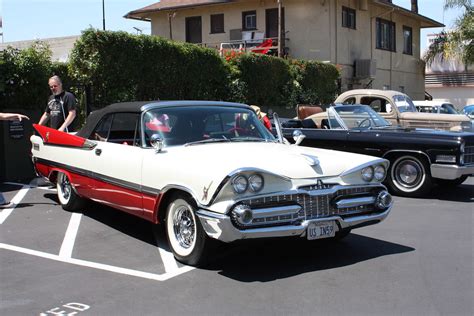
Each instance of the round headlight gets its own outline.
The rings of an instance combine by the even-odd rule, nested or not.
[[[253,174],[255,175],[250,176],[248,180],[249,184],[249,187],[252,192],[258,192],[262,189],[264,185],[264,181],[262,176],[258,174]]]
[[[361,170],[361,176],[363,180],[368,182],[372,180],[374,176],[374,169],[370,166],[365,168]]]
[[[247,189],[248,185],[248,181],[246,177],[242,175],[240,175],[233,178],[232,183],[233,188],[236,193],[240,194],[244,193]]]
[[[385,167],[381,165],[375,167],[374,172],[374,176],[375,180],[379,181],[383,181],[384,177],[385,179],[386,172]]]

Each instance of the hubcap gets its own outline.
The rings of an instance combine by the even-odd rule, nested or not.
[[[176,240],[177,240],[180,246],[187,249],[192,246],[194,240],[195,234],[195,227],[194,218],[191,212],[188,208],[183,206],[177,210],[173,219],[173,228]]]
[[[67,200],[69,199],[71,192],[71,186],[67,176],[63,175],[61,177],[60,183],[61,193],[64,199]]]
[[[413,187],[419,183],[422,175],[422,171],[421,167],[417,164],[411,161],[406,161],[401,163],[397,168],[396,173],[397,181],[402,185],[408,187]]]

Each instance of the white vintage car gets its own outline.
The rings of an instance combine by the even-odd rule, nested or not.
[[[263,125],[249,106],[235,103],[200,101],[177,101],[173,102],[138,102],[113,104],[90,115],[85,126],[75,135],[64,133],[43,126],[33,125],[39,134],[31,137],[33,161],[38,174],[56,183],[59,201],[65,210],[80,211],[86,200],[93,200],[143,218],[157,224],[157,229],[165,229],[170,246],[176,258],[185,264],[198,265],[205,261],[215,240],[230,242],[240,239],[286,236],[298,236],[310,239],[346,236],[352,229],[381,222],[388,215],[392,205],[391,197],[382,184],[388,165],[387,160],[370,156],[284,144],[281,134],[277,140]]]

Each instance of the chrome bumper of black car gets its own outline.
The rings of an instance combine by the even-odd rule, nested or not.
[[[470,175],[474,174],[474,165],[462,166],[453,165],[431,164],[431,173],[432,177],[442,179],[452,180],[457,179],[464,175]]]

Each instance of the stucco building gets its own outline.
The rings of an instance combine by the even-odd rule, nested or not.
[[[281,52],[292,58],[323,61],[336,64],[341,68],[342,78],[342,90],[364,87],[395,89],[404,91],[415,99],[422,99],[424,95],[424,64],[420,57],[420,28],[442,27],[442,24],[418,13],[417,1],[413,1],[411,10],[400,7],[386,0],[219,0],[163,0],[159,2],[130,12],[124,17],[134,19],[151,21],[151,34],[179,41],[185,41],[219,49],[223,47],[221,43],[237,42],[246,39],[272,38],[282,46]]]

